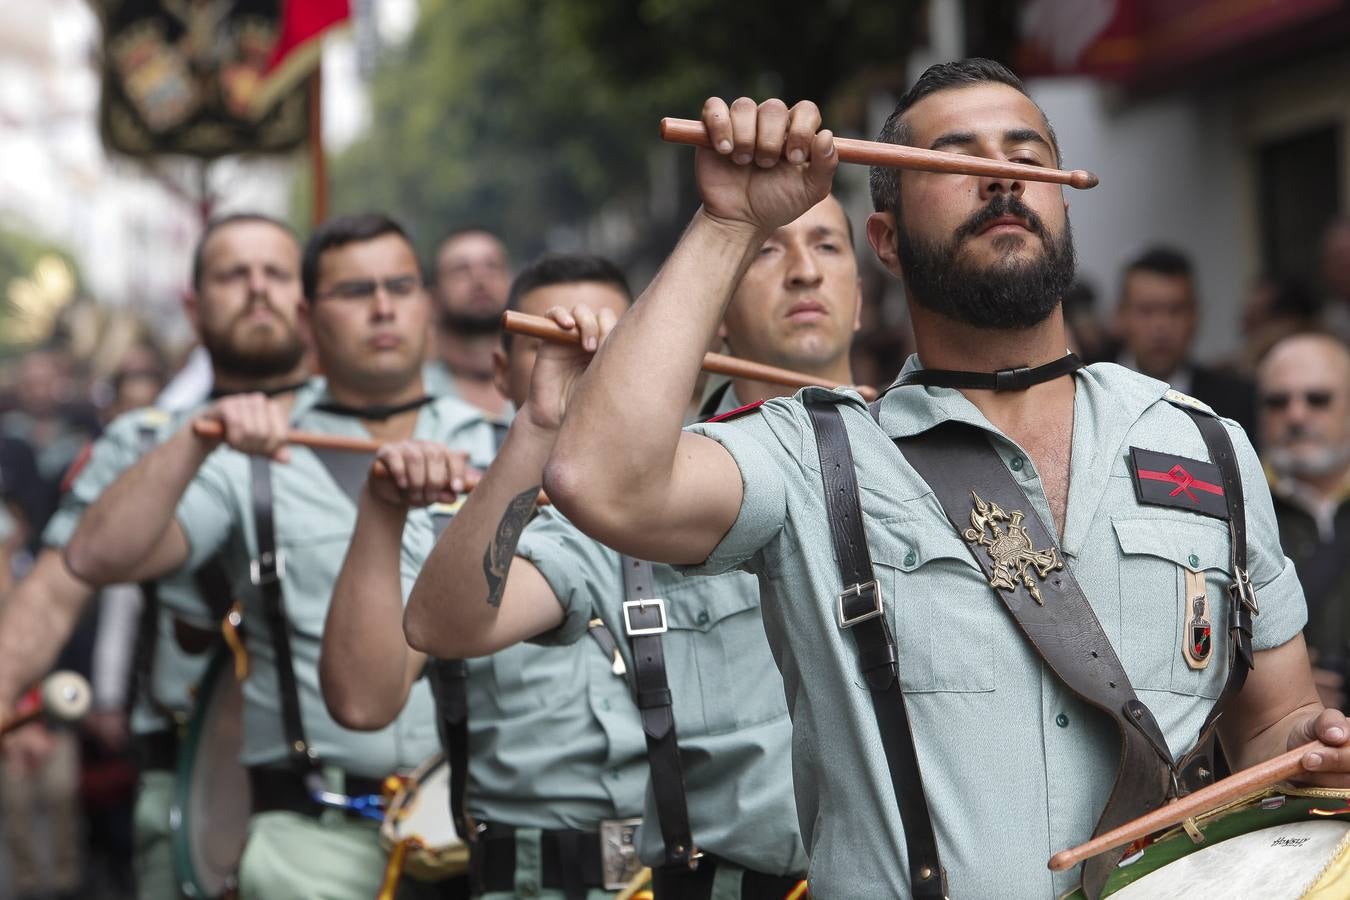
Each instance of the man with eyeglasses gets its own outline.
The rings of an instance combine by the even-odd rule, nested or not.
[[[223,426],[224,444],[183,427],[121,477],[89,508],[68,548],[71,571],[93,583],[141,580],[220,553],[242,609],[252,672],[244,683],[242,763],[249,769],[254,808],[238,879],[242,898],[371,898],[379,891],[386,862],[377,834],[378,801],[386,777],[424,762],[438,751],[433,700],[425,680],[417,680],[401,714],[386,728],[363,733],[339,726],[324,708],[318,672],[321,639],[335,582],[356,520],[356,500],[373,458],[369,455],[286,446],[288,429],[384,441],[431,440],[457,451],[439,462],[456,470],[441,479],[460,489],[468,459],[485,466],[492,453],[492,430],[479,411],[452,397],[425,397],[422,379],[423,346],[434,315],[410,240],[397,223],[379,214],[332,219],[314,233],[302,253],[300,325],[308,331],[326,379],[312,381],[288,406],[257,393],[223,398],[200,416]],[[445,887],[404,880],[399,897],[418,896]]]
[[[1344,681],[1350,661],[1350,558],[1350,349],[1335,336],[1309,333],[1291,336],[1273,346],[1258,369],[1261,433],[1281,539],[1303,585],[1309,612],[1305,635],[1315,662],[1314,676],[1325,705],[1346,708]]]

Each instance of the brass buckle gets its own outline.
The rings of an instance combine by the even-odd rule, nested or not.
[[[851,585],[838,595],[837,602],[837,612],[839,625],[843,629],[850,628],[864,621],[881,616],[883,611],[883,600],[878,581],[874,579],[869,582]],[[871,607],[856,615],[850,616],[845,613],[845,601],[852,597],[863,598],[869,591],[875,601]]]
[[[668,623],[664,599],[659,598],[629,600],[623,601],[623,618],[626,634],[630,636],[659,635],[668,631]],[[656,606],[660,617],[658,624],[651,626],[634,626],[632,619],[632,613],[635,608],[640,612],[651,606]]]
[[[606,891],[620,891],[627,887],[642,868],[634,838],[642,818],[631,818],[619,820],[603,820],[600,824],[600,842],[603,884]]]

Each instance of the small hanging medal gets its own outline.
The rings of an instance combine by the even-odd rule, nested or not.
[[[1212,628],[1209,616],[1207,594],[1203,572],[1186,571],[1186,604],[1182,643],[1183,655],[1189,667],[1194,670],[1200,670],[1206,668],[1210,660],[1212,648]]]

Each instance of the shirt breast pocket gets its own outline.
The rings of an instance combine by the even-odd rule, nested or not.
[[[767,642],[759,609],[758,582],[751,574],[735,573],[716,577],[717,590],[699,590],[694,578],[667,592],[668,631],[663,637],[663,651],[671,684],[676,722],[682,733],[691,733],[700,723],[704,734],[721,734],[787,715],[782,683]],[[702,723],[695,717],[694,703],[701,705]]]
[[[1225,523],[1192,516],[1186,519],[1160,518],[1123,518],[1111,520],[1119,544],[1120,656],[1134,688],[1159,690],[1214,699],[1220,695],[1227,672],[1229,586],[1232,582],[1229,534]],[[1203,586],[1203,616],[1210,624],[1207,664],[1199,669],[1188,663],[1182,640],[1196,642],[1192,633],[1201,582]]]
[[[994,646],[1008,626],[1007,615],[967,548],[955,532],[935,531],[933,522],[878,522],[886,535],[869,534],[875,572],[883,592],[899,655],[902,687],[906,693],[933,692],[988,692],[996,689]]]

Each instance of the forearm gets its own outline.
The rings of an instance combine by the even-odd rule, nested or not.
[[[168,536],[178,502],[213,447],[195,436],[189,425],[130,467],[86,510],[66,550],[66,561],[72,573],[92,585],[146,580],[172,570],[185,553],[171,552],[172,559],[157,558],[156,552]]]
[[[326,706],[340,725],[357,730],[377,730],[395,719],[404,705],[410,685],[408,675],[411,650],[404,639],[401,622],[403,604],[400,565],[402,535],[407,511],[372,497],[368,488],[362,494],[352,540],[335,586],[325,626],[320,661],[320,679]]]
[[[493,635],[502,628],[502,606],[508,576],[520,536],[533,514],[545,464],[557,435],[533,424],[524,409],[517,416],[495,460],[460,509],[425,562],[410,595],[404,621],[405,634],[411,646],[441,658],[462,658],[482,655],[501,646]]]
[[[61,649],[68,640],[93,593],[93,589],[73,576],[66,568],[59,551],[45,548],[40,554],[31,572],[15,588],[0,608],[0,718],[7,716],[23,693],[50,671]]]
[[[1292,734],[1321,712],[1322,707],[1311,679],[1305,643],[1300,635],[1279,647],[1255,653],[1253,667],[1240,693],[1230,701],[1219,722],[1219,728],[1225,751],[1234,770],[1245,768],[1288,751]]]
[[[571,397],[555,450],[546,470],[544,486],[553,501],[584,530],[596,534],[622,533],[633,525],[631,514],[665,509],[686,405],[700,371],[702,357],[716,332],[732,292],[764,238],[745,227],[727,226],[700,211],[646,292],[616,326]]]

